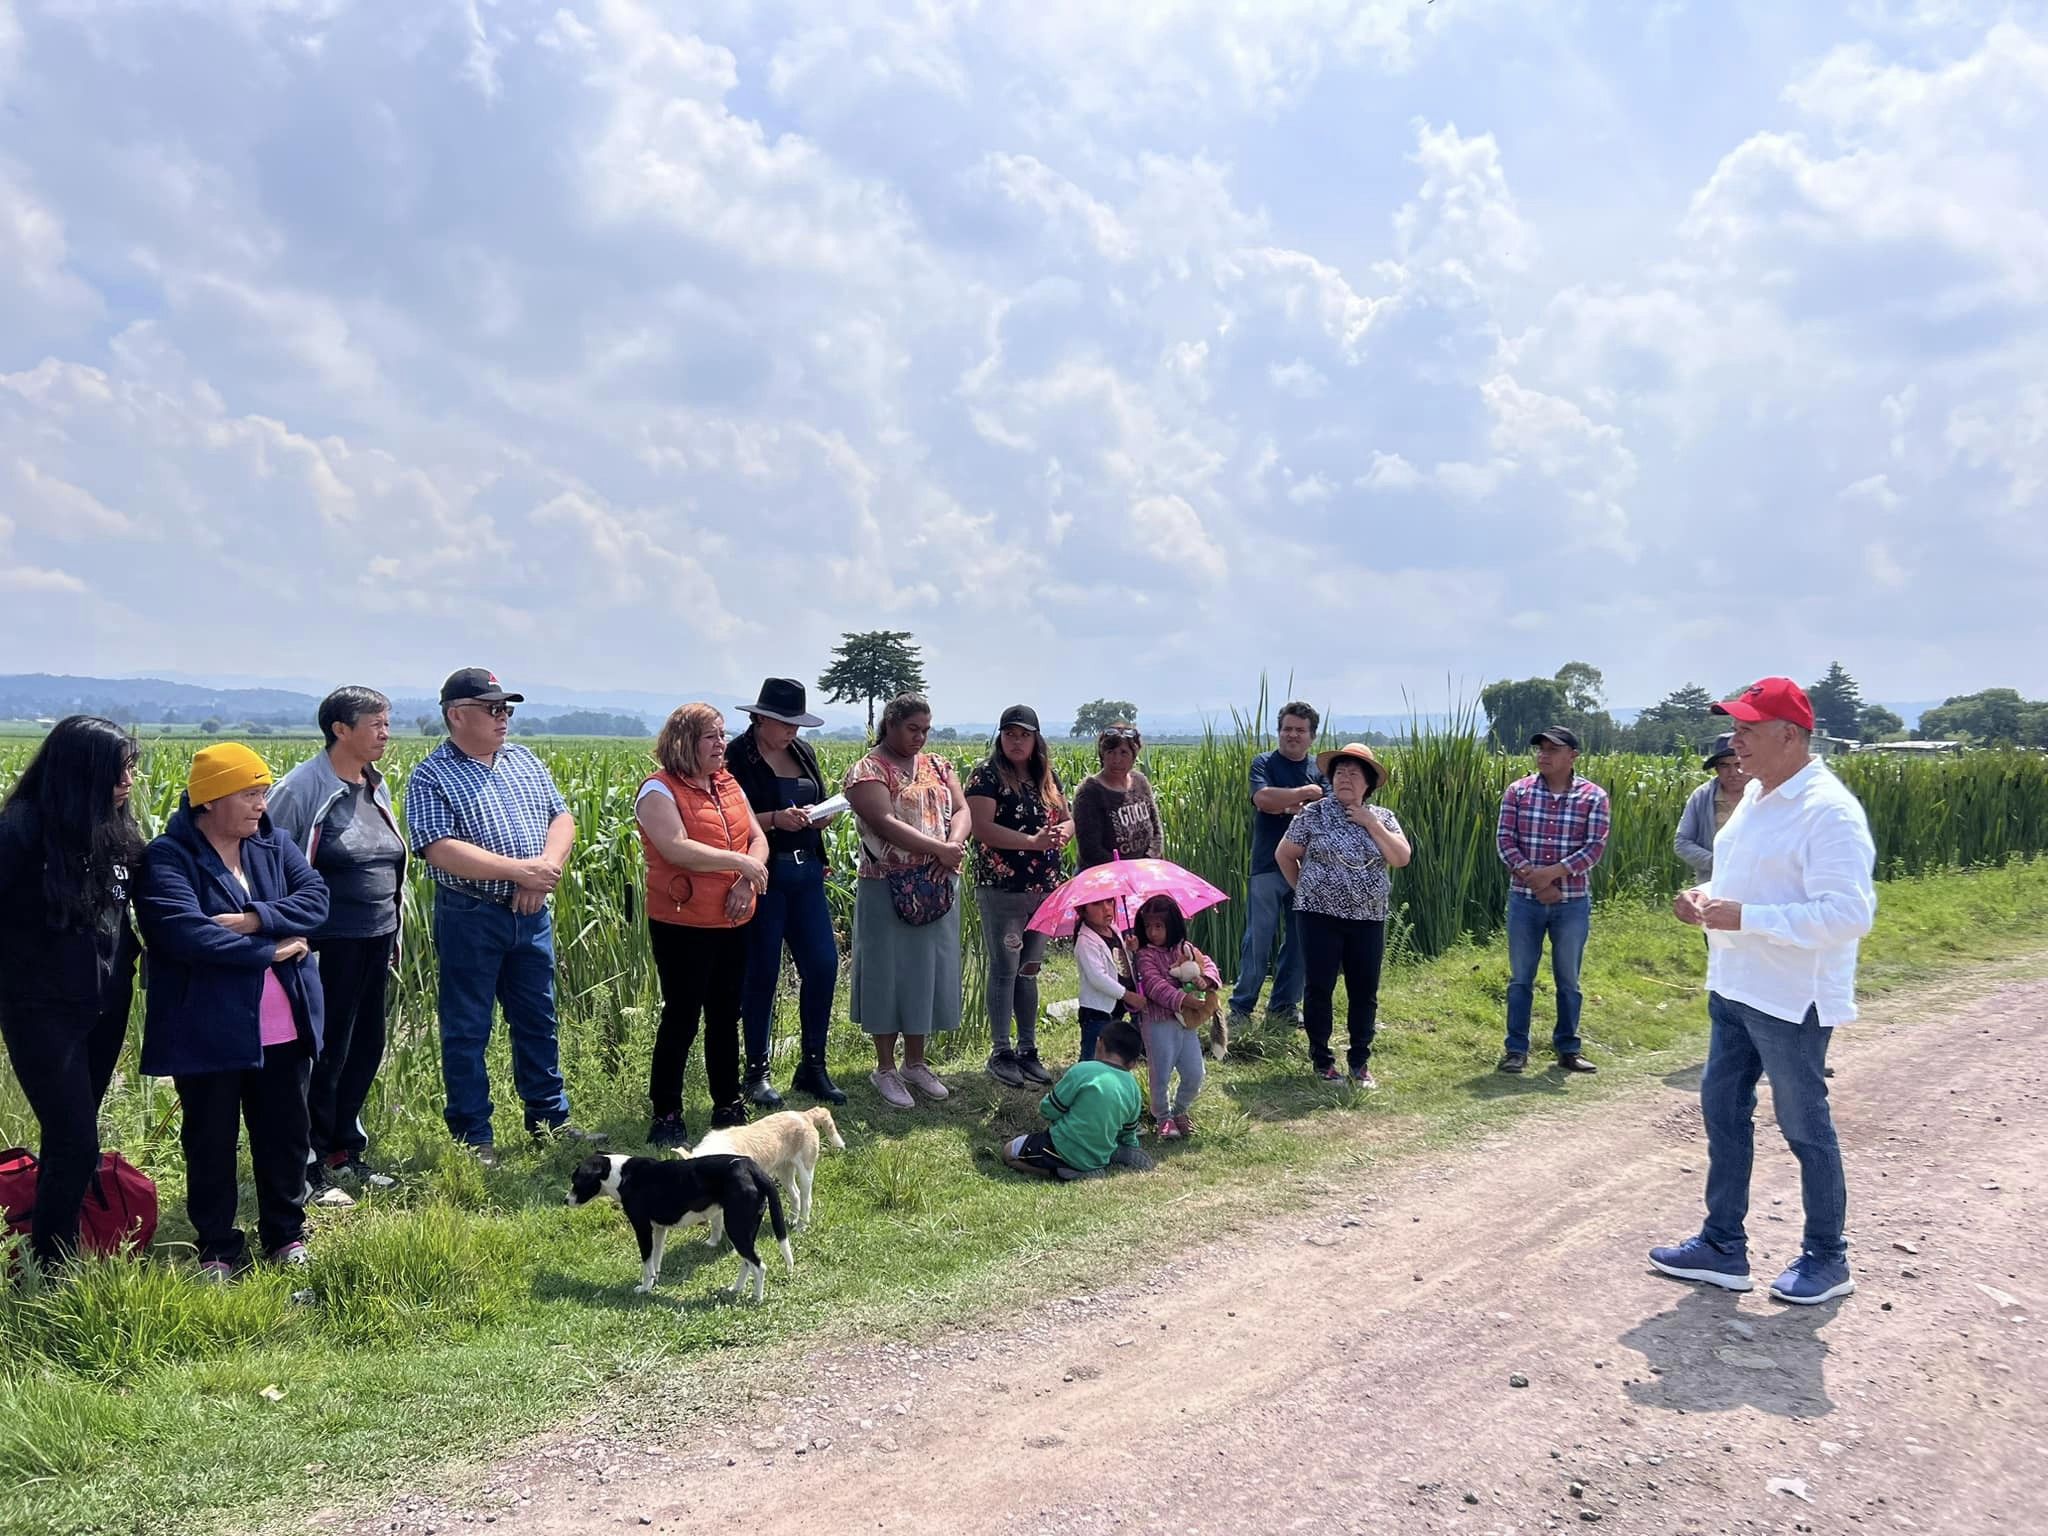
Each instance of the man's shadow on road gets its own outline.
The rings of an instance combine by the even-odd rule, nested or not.
[[[1631,1400],[1641,1407],[1692,1413],[1723,1412],[1746,1406],[1786,1417],[1816,1418],[1835,1410],[1823,1381],[1829,1347],[1821,1331],[1837,1312],[1839,1301],[1813,1306],[1775,1306],[1772,1312],[1742,1311],[1736,1294],[1705,1285],[1686,1289],[1669,1309],[1648,1317],[1617,1341],[1641,1354],[1657,1374],[1626,1387]],[[1754,1331],[1750,1338],[1729,1327],[1737,1322]]]

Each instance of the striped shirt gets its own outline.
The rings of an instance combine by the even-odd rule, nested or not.
[[[492,763],[469,756],[445,740],[411,772],[405,787],[405,812],[411,848],[416,854],[443,838],[453,838],[510,859],[532,860],[544,853],[550,823],[568,809],[548,770],[529,749],[509,743],[499,749]],[[512,881],[467,881],[430,866],[431,878],[445,888],[501,902],[509,901],[518,888]]]
[[[1497,845],[1501,859],[1513,875],[1512,892],[1526,897],[1532,895],[1525,876],[1535,868],[1563,864],[1568,872],[1558,887],[1565,900],[1589,896],[1588,873],[1603,855],[1610,828],[1609,798],[1605,789],[1575,774],[1565,792],[1555,794],[1545,786],[1540,775],[1531,774],[1511,784],[1502,798],[1497,829]]]

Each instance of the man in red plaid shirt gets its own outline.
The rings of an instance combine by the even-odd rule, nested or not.
[[[1568,727],[1550,727],[1532,738],[1538,772],[1511,783],[1502,798],[1497,831],[1498,853],[1512,876],[1507,922],[1511,977],[1507,997],[1507,1036],[1499,1071],[1519,1074],[1526,1068],[1529,1051],[1534,979],[1547,933],[1558,1009],[1552,1047],[1564,1072],[1590,1074],[1597,1070],[1581,1053],[1579,976],[1590,925],[1589,872],[1603,855],[1611,821],[1607,791],[1574,772],[1580,741]]]

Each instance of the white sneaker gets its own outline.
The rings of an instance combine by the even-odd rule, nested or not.
[[[869,1073],[871,1083],[885,1103],[897,1109],[909,1109],[914,1107],[915,1101],[898,1071],[878,1071]]]
[[[900,1072],[900,1077],[906,1083],[933,1100],[943,1100],[949,1096],[949,1090],[924,1062],[905,1063]]]
[[[323,1206],[338,1208],[353,1207],[356,1203],[355,1197],[346,1190],[332,1183],[323,1185],[313,1199],[312,1203]]]

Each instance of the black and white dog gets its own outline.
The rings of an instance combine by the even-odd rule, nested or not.
[[[744,1295],[750,1286],[755,1302],[765,1299],[765,1270],[755,1248],[764,1209],[791,1274],[795,1267],[779,1191],[771,1178],[750,1158],[738,1155],[709,1155],[685,1160],[595,1153],[578,1165],[572,1176],[569,1204],[580,1205],[606,1194],[616,1199],[635,1231],[643,1261],[643,1277],[635,1292],[648,1293],[656,1286],[668,1235],[675,1227],[708,1222],[713,1211],[722,1215],[724,1232],[743,1262],[733,1291]]]

